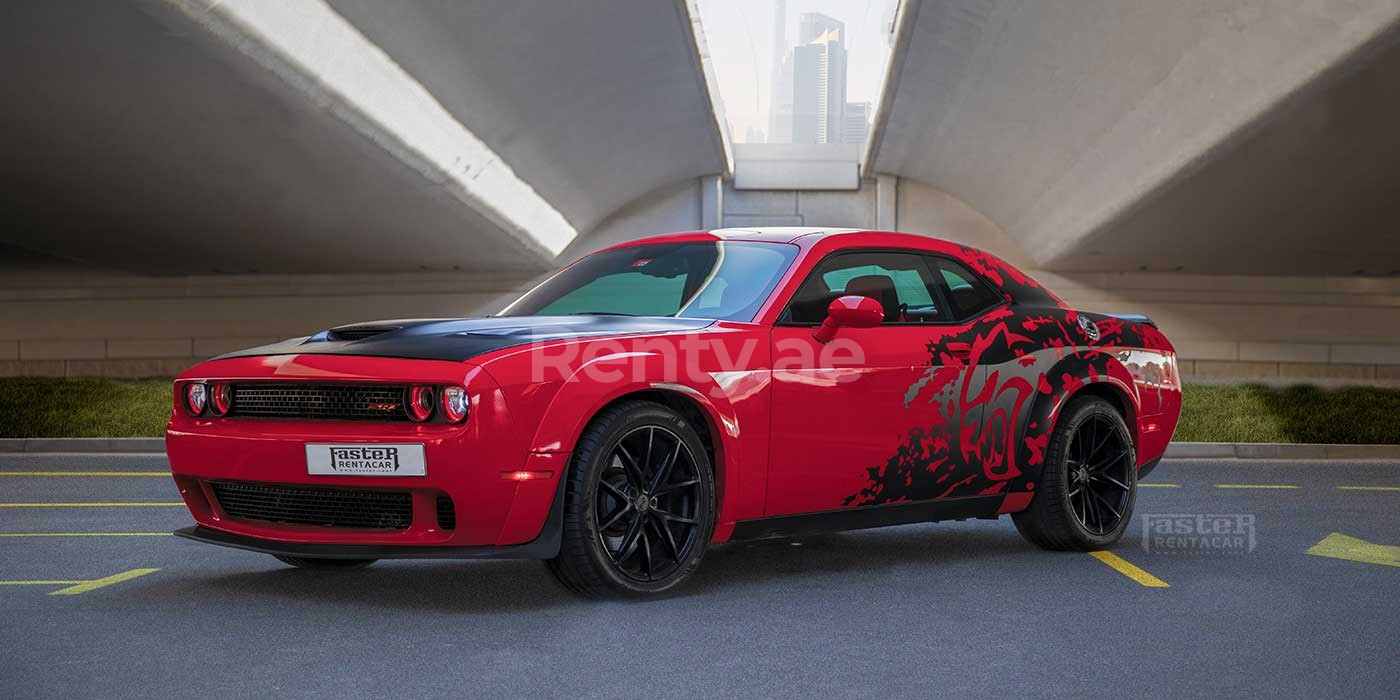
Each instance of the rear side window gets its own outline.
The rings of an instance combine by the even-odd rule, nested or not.
[[[827,307],[832,300],[845,295],[867,296],[876,299],[885,309],[885,324],[934,323],[946,320],[937,300],[937,283],[921,256],[907,253],[860,252],[837,254],[821,261],[793,298],[786,313],[785,322],[804,324],[821,323],[826,317]]]
[[[961,319],[967,319],[1003,301],[1002,297],[983,280],[960,264],[944,258],[936,258],[931,260],[946,287],[949,304],[954,315]]]

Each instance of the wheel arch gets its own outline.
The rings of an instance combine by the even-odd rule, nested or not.
[[[1044,375],[1046,391],[1039,392],[1021,427],[1018,451],[1019,463],[1025,465],[1030,481],[1039,482],[1049,442],[1064,408],[1076,397],[1093,396],[1109,402],[1124,419],[1135,449],[1139,442],[1138,403],[1134,381],[1128,369],[1113,355],[1103,352],[1096,352],[1086,356],[1078,353],[1064,358]]]
[[[687,385],[661,382],[637,382],[617,385],[609,391],[586,395],[564,389],[559,392],[544,415],[531,446],[531,452],[571,452],[581,436],[603,411],[620,403],[635,400],[647,401],[668,407],[685,417],[694,428],[705,446],[715,480],[717,523],[734,519],[730,513],[735,501],[727,496],[737,491],[739,470],[738,419],[726,398],[715,399],[713,394]]]

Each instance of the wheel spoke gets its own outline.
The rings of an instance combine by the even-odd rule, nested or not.
[[[675,448],[663,464],[658,467],[651,481],[649,492],[655,495],[658,489],[666,480],[669,476],[680,454],[682,448],[682,444],[681,440],[677,439]]]
[[[619,442],[615,450],[615,452],[622,464],[623,468],[628,484],[639,491],[646,482],[641,473],[640,465],[626,448]]]
[[[1131,489],[1124,483],[1104,473],[1099,474],[1095,474],[1090,477],[1091,481],[1106,481],[1111,483],[1126,492]]]
[[[1109,501],[1099,494],[1090,489],[1090,494],[1107,508],[1114,516],[1113,524],[1116,525],[1119,519],[1121,519],[1121,515],[1112,505]]]
[[[632,504],[627,501],[623,501],[621,506],[614,513],[609,516],[599,525],[598,530],[601,532],[607,530],[623,516],[632,510]]]
[[[629,526],[617,551],[617,555],[613,560],[620,565],[624,561],[632,554],[638,544],[643,518],[639,516],[633,520]]]
[[[692,487],[697,486],[701,483],[699,479],[692,479],[686,481],[667,485],[652,491],[653,496],[661,496],[669,494],[679,490]]]
[[[656,513],[658,517],[670,522],[675,522],[689,525],[693,525],[698,522],[694,519],[680,516],[661,509],[654,509],[650,512]]]
[[[600,480],[599,485],[601,488],[606,489],[612,493],[616,498],[625,502],[629,500],[626,494],[620,489],[606,480]]]
[[[643,566],[647,579],[651,579],[653,570],[651,546],[650,545],[650,539],[647,534],[644,524],[640,529],[640,536]],[[639,520],[644,520],[640,517]]]
[[[667,522],[658,517],[653,520],[652,525],[655,529],[659,530],[663,536],[662,541],[671,557],[678,565],[680,562],[680,554],[678,546]]]
[[[640,473],[643,478],[642,483],[645,484],[649,482],[646,478],[647,469],[653,469],[653,446],[655,435],[655,426],[648,427],[646,452],[641,465],[643,468]]]
[[[1089,468],[1089,472],[1101,472],[1105,470],[1109,467],[1121,461],[1128,453],[1124,450],[1118,450],[1115,455],[1097,463]]]
[[[1098,511],[1092,499],[1088,494],[1092,492],[1090,489],[1085,489],[1086,493],[1082,496],[1085,502],[1086,520],[1092,518],[1093,522],[1093,527],[1096,531],[1101,529],[1101,521],[1099,517]],[[1089,525],[1086,521],[1086,528]]]

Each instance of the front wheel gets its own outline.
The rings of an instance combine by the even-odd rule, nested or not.
[[[663,405],[642,401],[628,401],[608,409],[594,419],[579,440],[566,482],[563,541],[560,554],[548,563],[552,572],[566,587],[590,597],[616,596],[642,597],[663,594],[675,588],[697,568],[713,530],[715,517],[715,486],[711,465],[700,437],[684,417]]]
[[[1126,528],[1134,504],[1137,483],[1136,455],[1130,432],[1123,418],[1112,404],[1101,398],[1088,396],[1072,400],[1065,408],[1052,435],[1038,489],[1029,508],[1012,516],[1017,529],[1027,540],[1045,549],[1082,551],[1105,548],[1118,540]]]

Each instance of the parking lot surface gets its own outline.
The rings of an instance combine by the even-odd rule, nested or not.
[[[323,573],[291,569],[267,556],[187,542],[167,534],[191,523],[157,457],[32,455],[0,458],[0,696],[8,698],[299,697],[761,698],[1026,697],[1202,697],[1393,698],[1400,670],[1400,462],[1173,460],[1164,463],[1140,490],[1132,526],[1110,554],[1043,552],[1023,542],[1008,519],[920,525],[712,547],[695,579],[675,598],[637,603],[580,600],[559,587],[537,561],[386,561],[359,572]]]

